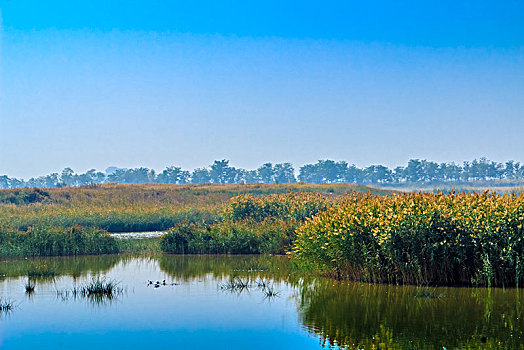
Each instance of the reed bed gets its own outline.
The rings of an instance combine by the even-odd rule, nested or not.
[[[26,256],[54,256],[71,255],[104,254],[115,253],[119,251],[116,240],[105,231],[94,228],[76,226],[67,228],[62,228],[50,226],[36,226],[28,228],[27,232],[12,231],[0,231],[0,257]]]
[[[334,197],[327,196],[316,193],[295,193],[291,192],[284,194],[274,194],[261,197],[256,197],[250,194],[246,194],[231,198],[229,202],[221,212],[221,221],[209,226],[190,223],[184,223],[171,228],[161,239],[161,250],[168,253],[185,254],[282,254],[293,244],[296,228],[306,219],[334,205],[336,201]]]
[[[340,204],[320,213],[298,228],[295,243],[291,253],[293,260],[304,267],[312,268],[334,277],[362,281],[384,283],[404,283],[424,285],[461,285],[522,286],[524,281],[523,259],[524,255],[524,195],[498,195],[487,191],[481,194],[394,194],[386,197],[368,196],[344,199]]]
[[[8,299],[2,298],[0,296],[0,315],[1,313],[5,314],[10,312],[14,309],[15,305],[14,302]]]
[[[117,281],[98,276],[92,278],[90,281],[80,286],[76,286],[70,289],[58,290],[56,296],[63,300],[67,300],[71,298],[75,299],[78,298],[83,298],[95,304],[105,304],[113,301],[124,293],[124,289]]]

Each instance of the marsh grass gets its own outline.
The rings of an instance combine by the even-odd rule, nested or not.
[[[495,193],[486,192],[481,194],[442,194],[415,193],[397,194],[385,197],[369,196],[344,200],[336,206],[318,214],[298,228],[291,255],[294,262],[308,270],[314,270],[334,278],[376,283],[411,284],[426,286],[443,285],[521,286],[524,281],[522,262],[524,254],[524,195],[499,195]]]
[[[218,285],[221,290],[230,292],[240,294],[243,292],[248,292],[249,290],[252,286],[252,284],[249,278],[245,280],[239,277],[233,277],[235,278],[230,278],[228,282]]]
[[[0,227],[0,257],[33,256],[55,256],[76,255],[103,254],[118,253],[118,248],[116,240],[105,231],[91,227],[71,226],[73,227],[63,228],[46,225],[39,225],[35,226],[31,226],[24,232]]]
[[[124,289],[117,281],[103,277],[102,278],[98,276],[85,284],[68,289],[58,290],[57,293],[57,297],[64,301],[68,301],[70,299],[75,299],[82,298],[87,300],[96,305],[104,305],[112,302],[122,295],[124,294]]]
[[[2,314],[6,314],[12,312],[15,307],[15,305],[13,301],[8,299],[5,299],[0,297],[0,313]]]
[[[35,292],[35,284],[28,276],[28,279],[25,285],[25,293],[30,296]]]
[[[275,289],[274,285],[272,285],[270,280],[262,279],[257,279],[253,280],[249,278],[245,279],[238,277],[232,277],[226,283],[218,285],[220,290],[229,292],[234,293],[239,295],[244,292],[248,292],[253,289],[260,291],[264,295],[264,299],[272,299],[278,297],[281,292]]]
[[[27,272],[27,274],[28,278],[33,279],[53,279],[55,276],[55,271],[53,270],[31,270]]]
[[[415,291],[413,295],[415,298],[436,299],[440,299],[445,297],[445,294],[440,292],[438,288],[420,287]]]
[[[280,291],[277,291],[274,287],[273,285],[267,285],[263,290],[264,296],[265,298],[270,300],[275,298],[279,296],[280,295]]]

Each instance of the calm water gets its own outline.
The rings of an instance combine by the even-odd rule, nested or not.
[[[461,347],[524,348],[524,292],[513,289],[423,288],[341,283],[323,279],[309,279],[290,273],[287,259],[283,257],[257,256],[184,256],[162,255],[149,258],[116,255],[110,256],[17,260],[0,263],[0,298],[15,300],[16,307],[9,313],[0,313],[0,345],[1,349],[36,348],[86,348],[141,349],[150,347],[220,349],[318,349],[324,347],[370,348],[374,345],[391,348],[454,348]],[[95,275],[118,280],[124,291],[112,298],[91,299],[63,292],[90,281]],[[28,280],[28,273],[36,286],[34,293],[27,294],[24,287]],[[230,289],[232,279],[248,286]],[[167,282],[157,287],[148,284],[148,280]],[[262,280],[276,295],[268,295],[268,289],[260,285]]]
[[[146,232],[128,232],[110,233],[111,236],[117,239],[138,239],[153,238],[157,238],[161,236],[167,232],[163,231],[148,231]]]

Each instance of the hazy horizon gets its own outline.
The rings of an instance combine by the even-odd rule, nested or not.
[[[211,164],[215,160],[228,158],[233,166],[253,169],[266,162],[290,162],[296,167],[322,159],[344,160],[361,167],[380,164],[393,168],[415,158],[457,163],[485,156],[493,161],[524,160],[524,41],[524,1],[441,3],[429,6],[407,1],[392,4],[382,1],[351,3],[329,1],[317,6],[300,2],[266,2],[262,5],[228,1],[217,4],[199,1],[192,4],[130,1],[76,3],[0,0],[2,28],[1,36],[0,175],[28,178],[48,174],[69,166],[78,172],[112,166],[131,168],[142,166],[158,170],[174,165],[190,170]]]

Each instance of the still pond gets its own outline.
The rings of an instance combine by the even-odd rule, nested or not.
[[[316,349],[325,347],[340,348],[447,348],[524,348],[524,293],[522,289],[453,288],[373,285],[302,276],[292,273],[287,258],[280,256],[193,256],[159,255],[149,256],[110,255],[102,256],[40,258],[0,261],[0,299],[11,306],[0,312],[0,348],[5,349],[91,349],[95,348],[128,349],[172,348],[181,349]],[[113,294],[92,294],[79,292],[92,281],[117,281]]]

